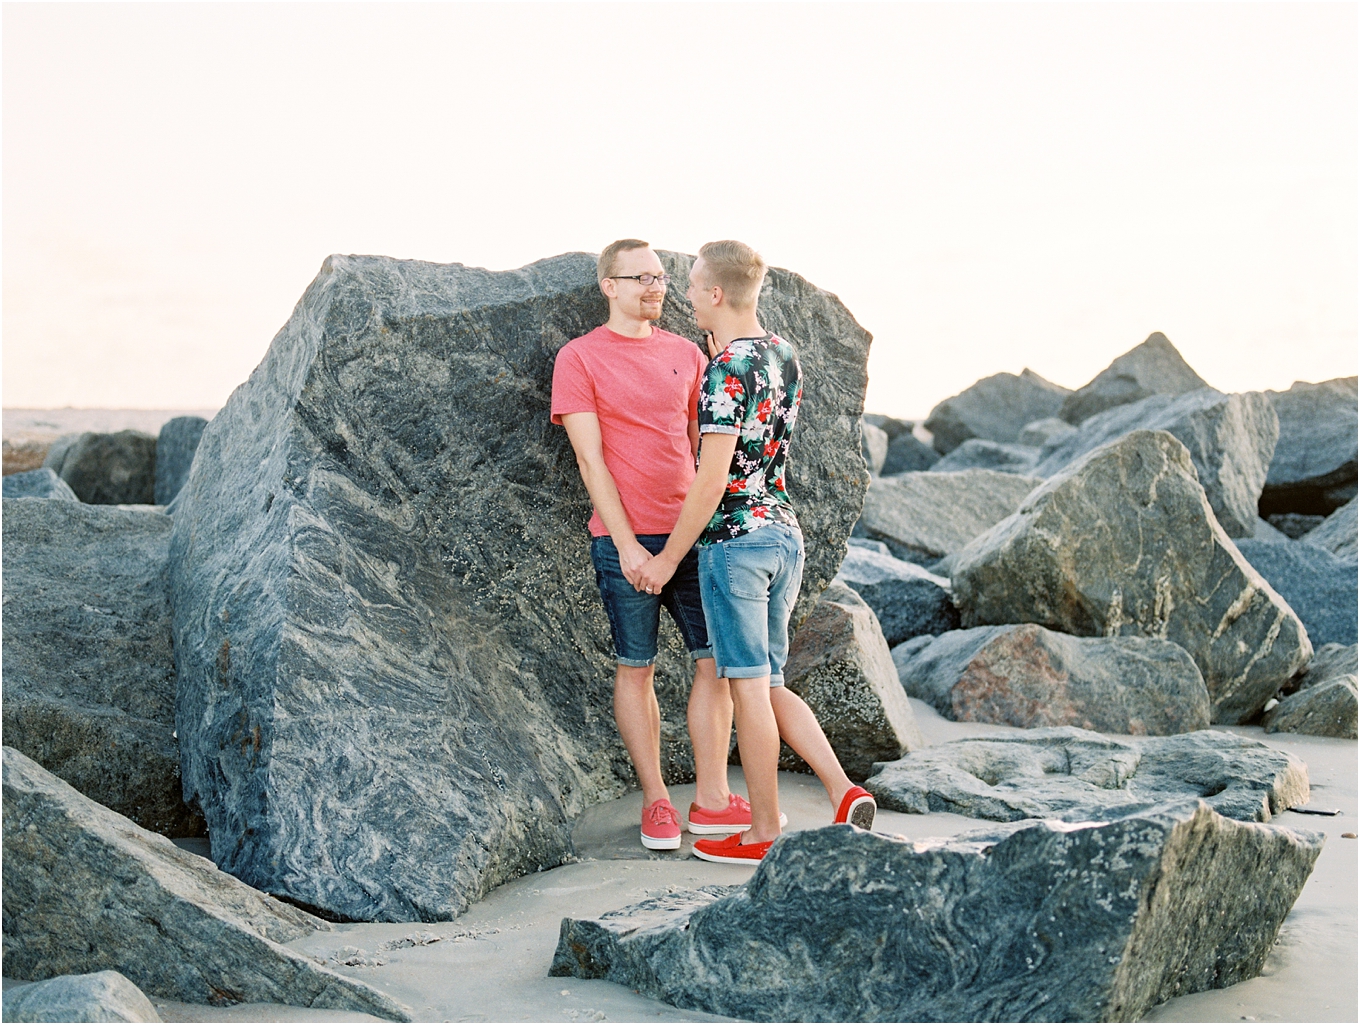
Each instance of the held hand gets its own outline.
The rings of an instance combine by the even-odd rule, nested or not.
[[[642,569],[652,557],[650,552],[635,540],[630,544],[618,547],[620,567],[625,579],[637,589],[642,591],[642,586],[638,581],[638,575]]]
[[[634,585],[638,590],[653,594],[659,594],[664,586],[672,577],[678,565],[663,553],[651,558],[639,573]]]

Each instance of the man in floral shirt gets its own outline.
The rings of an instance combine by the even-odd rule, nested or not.
[[[738,435],[725,492],[700,540],[701,546],[732,539],[771,523],[782,523],[796,531],[800,528],[785,486],[785,464],[790,438],[802,396],[801,369],[791,344],[774,335],[734,339],[709,365],[699,400],[701,433],[725,433]]]
[[[792,345],[760,327],[756,302],[767,267],[757,252],[738,241],[705,244],[691,270],[689,296],[699,328],[708,334],[711,356],[698,400],[698,428],[702,439],[698,471],[664,549],[642,567],[637,582],[648,589],[665,585],[695,541],[699,541],[699,584],[717,675],[729,677],[742,763],[750,797],[751,828],[719,840],[696,840],[693,853],[706,860],[747,864],[761,860],[781,831],[776,770],[781,736],[818,773],[835,811],[834,821],[870,827],[876,810],[872,796],[849,781],[816,719],[803,700],[784,687],[783,669],[788,653],[788,621],[800,588],[804,558],[802,537],[785,482],[786,456],[802,393],[802,372]]]

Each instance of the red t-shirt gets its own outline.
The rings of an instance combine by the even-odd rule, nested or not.
[[[673,529],[696,471],[688,434],[689,422],[697,419],[697,402],[708,359],[692,341],[655,327],[648,338],[628,338],[602,326],[564,346],[557,355],[552,384],[551,421],[560,425],[564,414],[593,411],[599,420],[604,462],[612,476],[635,534],[667,534]],[[591,534],[597,537],[609,534],[596,511],[588,524]]]

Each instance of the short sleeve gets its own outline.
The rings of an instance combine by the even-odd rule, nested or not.
[[[746,398],[745,385],[741,377],[729,373],[730,367],[727,363],[715,360],[709,363],[699,395],[698,410],[699,432],[705,433],[739,434],[744,417]]]
[[[562,415],[580,412],[597,412],[597,408],[593,383],[581,355],[569,344],[559,351],[554,366],[551,397],[551,423],[562,425]]]
[[[707,360],[705,356],[695,347],[694,379],[688,402],[688,420],[692,421],[697,420],[699,415],[698,410],[699,402],[704,380]]]

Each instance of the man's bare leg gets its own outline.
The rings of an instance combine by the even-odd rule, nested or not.
[[[614,697],[614,710],[617,727],[632,760],[644,795],[644,804],[649,805],[660,799],[670,799],[663,780],[660,765],[660,723],[659,708],[653,685],[654,666],[636,667],[619,664],[617,668]]]
[[[854,784],[846,775],[813,712],[800,697],[784,687],[771,688],[770,701],[778,726],[779,735],[811,767],[825,787],[833,808],[837,810],[844,795]]]
[[[727,679],[717,677],[714,658],[706,658],[695,661],[695,673],[687,710],[688,727],[694,752],[696,780],[695,802],[699,807],[713,811],[726,811],[730,798],[728,783],[728,761],[733,720],[733,700]]]
[[[771,703],[769,679],[768,675],[758,678],[730,679],[730,688],[733,700],[738,741],[745,778],[752,808],[752,827],[743,836],[742,843],[760,843],[773,840],[780,835],[777,771],[780,739],[778,726]]]

